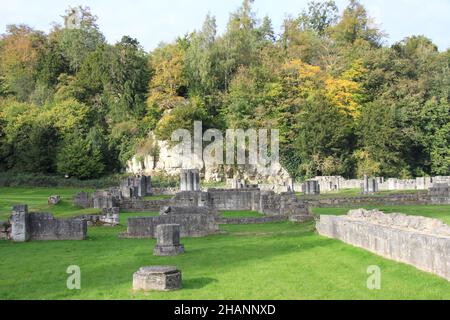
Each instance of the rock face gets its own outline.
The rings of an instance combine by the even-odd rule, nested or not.
[[[287,170],[278,163],[273,166],[269,172],[259,165],[253,165],[231,166],[227,165],[203,166],[203,161],[196,156],[192,157],[191,155],[181,156],[177,153],[176,156],[168,142],[164,141],[159,141],[153,136],[154,142],[154,149],[158,149],[158,157],[148,155],[134,156],[127,164],[127,173],[151,175],[163,173],[172,176],[179,176],[182,169],[202,169],[202,176],[204,181],[211,182],[220,182],[229,179],[238,179],[249,182],[251,184],[258,184],[264,182],[268,184],[284,186],[286,181],[291,178]]]
[[[142,290],[145,291],[172,291],[181,289],[182,285],[182,276],[181,272],[176,267],[170,266],[155,266],[151,267],[143,267],[133,275],[133,290],[136,291]]]
[[[421,270],[438,275],[450,281],[450,227],[438,220],[424,217],[409,216],[402,214],[395,214],[387,215],[378,211],[368,211],[361,209],[352,211],[346,216],[321,216],[316,228],[319,234],[328,237],[338,239],[344,242],[367,250],[371,252],[392,260],[412,265]]]
[[[157,225],[156,231],[157,245],[155,246],[154,253],[155,256],[176,256],[185,252],[184,246],[180,244],[180,225],[172,224],[167,225]]]

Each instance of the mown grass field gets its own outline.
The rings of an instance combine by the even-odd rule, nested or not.
[[[118,239],[117,235],[125,230],[126,217],[157,214],[153,213],[123,213],[121,217],[122,226],[114,228],[101,227],[89,228],[87,241],[35,242],[19,244],[0,241],[0,299],[147,299],[151,300],[172,299],[450,299],[450,283],[436,276],[419,271],[413,267],[390,261],[334,240],[321,237],[315,233],[313,223],[299,224],[281,223],[258,225],[230,225],[221,227],[222,234],[194,239],[190,238],[182,239],[187,251],[185,255],[174,257],[154,257],[152,253],[155,240]],[[132,274],[141,267],[149,265],[175,265],[183,271],[183,290],[167,293],[136,293],[131,290]],[[0,204],[3,211],[12,202],[27,203],[37,208],[45,208],[48,190],[36,190],[32,192],[20,189],[0,189]],[[450,206],[404,206],[379,208],[387,211],[426,215],[449,221]],[[378,291],[368,291],[366,284],[368,277],[367,268],[372,265],[378,265],[382,271],[382,288]],[[68,276],[66,269],[72,265],[78,265],[81,269],[81,290],[67,290],[66,283]],[[67,202],[48,211],[64,217],[76,212]],[[347,209],[317,209],[314,214],[344,214]],[[69,200],[71,190],[51,190],[50,194],[59,194]],[[225,213],[231,216],[256,214],[247,212]]]

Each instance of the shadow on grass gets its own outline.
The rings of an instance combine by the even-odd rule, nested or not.
[[[212,283],[217,283],[218,281],[217,279],[205,277],[201,277],[203,278],[199,278],[183,280],[183,289],[201,289]]]

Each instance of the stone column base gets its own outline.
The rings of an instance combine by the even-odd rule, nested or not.
[[[185,253],[185,250],[183,245],[175,246],[160,246],[156,245],[154,249],[154,255],[157,256],[176,256]]]

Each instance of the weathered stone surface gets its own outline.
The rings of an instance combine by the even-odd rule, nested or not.
[[[128,228],[126,233],[121,235],[121,237],[128,238],[156,238],[156,229],[158,225],[165,224],[176,224],[180,225],[180,237],[201,237],[217,233],[219,230],[218,224],[214,215],[196,214],[180,214],[178,215],[170,215],[154,217],[132,218],[128,219]]]
[[[268,216],[264,217],[253,217],[231,218],[220,218],[218,219],[218,223],[224,225],[243,225],[260,224],[271,223],[280,222],[284,222],[288,220],[288,216]]]
[[[378,192],[378,182],[376,178],[369,178],[366,176],[365,176],[361,186],[361,193],[365,195],[367,195],[374,194]]]
[[[212,215],[217,214],[217,210],[207,207],[184,207],[168,206],[164,206],[166,207],[161,207],[160,211],[160,215],[162,216],[169,215],[192,214],[199,214]]]
[[[312,221],[315,219],[310,215],[293,215],[289,217],[289,221],[295,223],[302,223]]]
[[[13,207],[13,213],[10,219],[11,229],[9,237],[12,240],[16,242],[54,240],[83,240],[86,238],[87,230],[87,222],[79,219],[55,219],[50,213],[28,213],[28,207],[24,205]]]
[[[317,226],[317,231],[324,236],[337,239],[349,244],[362,248],[379,255],[392,260],[412,265],[421,270],[434,273],[450,281],[450,227],[435,219],[420,217],[408,216],[401,214],[386,215],[377,211],[368,211],[361,209],[350,212],[348,216],[321,216]]]
[[[315,180],[310,180],[312,181],[305,181],[302,185],[302,193],[305,195],[319,195],[320,193],[320,187],[319,182]]]
[[[190,192],[193,191],[195,192],[200,191],[200,174],[199,170],[195,169],[191,169],[193,170],[181,170],[180,177],[180,191],[186,191]]]
[[[110,227],[116,226],[120,224],[120,215],[119,208],[115,207],[117,208],[106,208],[102,209],[102,214],[94,214],[78,216],[77,218],[83,220],[87,221],[87,224],[90,226],[94,225],[97,226],[112,226]]]
[[[185,253],[184,246],[180,244],[180,225],[174,224],[169,224],[167,225],[158,225],[156,228],[156,233],[157,245],[155,246],[154,253],[155,256],[175,256],[180,254]]]
[[[176,267],[170,266],[155,266],[151,267],[143,267],[133,275],[133,290],[136,291],[142,290],[145,291],[169,291],[178,290],[182,288],[182,276],[181,272]]]
[[[93,200],[91,196],[88,193],[84,192],[80,192],[74,196],[74,205],[77,207],[84,208],[84,209],[93,207]]]
[[[60,203],[61,199],[62,198],[58,195],[53,195],[55,196],[50,196],[48,199],[48,204],[51,205],[56,205]]]
[[[13,241],[18,242],[27,242],[30,238],[30,229],[28,209],[28,205],[18,205],[13,207],[12,214],[10,219],[11,227],[11,233],[10,237]]]
[[[446,183],[436,183],[429,189],[429,193],[431,200],[432,204],[450,204],[450,185]]]

